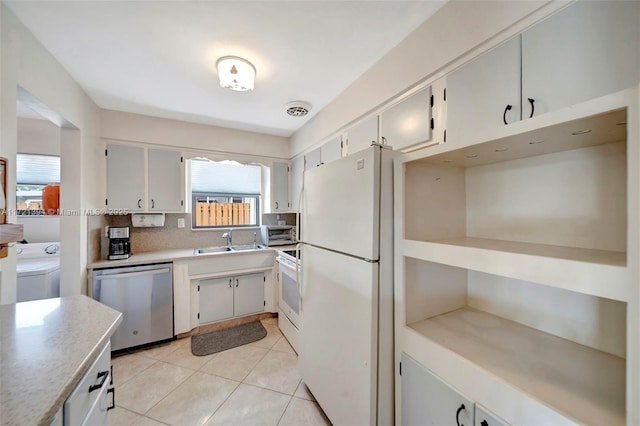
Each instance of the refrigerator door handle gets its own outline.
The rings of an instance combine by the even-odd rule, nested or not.
[[[299,243],[296,246],[296,253],[297,258],[296,267],[296,282],[298,289],[299,296],[300,302],[300,309],[302,309],[303,290],[302,281],[302,274],[300,274],[301,265],[300,258],[300,250],[302,249],[302,245],[303,244]]]

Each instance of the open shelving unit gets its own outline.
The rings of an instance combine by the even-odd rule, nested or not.
[[[638,352],[636,336],[638,332],[638,204],[640,156],[638,152],[638,90],[630,89],[502,128],[497,135],[453,146],[441,145],[397,158],[395,168],[395,250],[396,360],[405,353],[458,391],[512,424],[630,424],[638,415]]]

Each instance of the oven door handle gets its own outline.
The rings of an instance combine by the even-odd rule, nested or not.
[[[290,270],[290,271],[294,271],[297,269],[294,264],[293,266],[289,261],[278,258],[275,260],[282,266]]]

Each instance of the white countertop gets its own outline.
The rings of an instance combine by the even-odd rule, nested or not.
[[[257,251],[280,250],[290,250],[295,249],[296,245],[287,245],[285,246],[274,246],[261,249],[232,251],[199,255],[194,254],[194,249],[175,249],[146,252],[138,254],[132,254],[129,259],[119,260],[99,260],[88,264],[87,269],[91,270],[95,269],[126,266],[132,266],[151,263],[170,262],[178,260],[197,259],[205,259],[212,256],[228,256],[241,255],[244,253],[253,253]]]
[[[77,296],[47,299],[0,306],[0,425],[48,425],[103,348],[122,320],[122,314],[85,296]]]

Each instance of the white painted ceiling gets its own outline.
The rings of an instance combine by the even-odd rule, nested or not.
[[[286,136],[290,136],[444,4],[445,0],[423,1],[196,1],[192,0],[150,1],[80,0],[66,1],[2,0],[53,55],[96,103],[102,108]],[[240,56],[252,62],[257,69],[256,88],[250,92],[235,92],[219,87],[215,65],[217,58],[227,55]],[[298,100],[312,104],[311,114],[302,118],[289,117],[285,112],[285,104]]]

